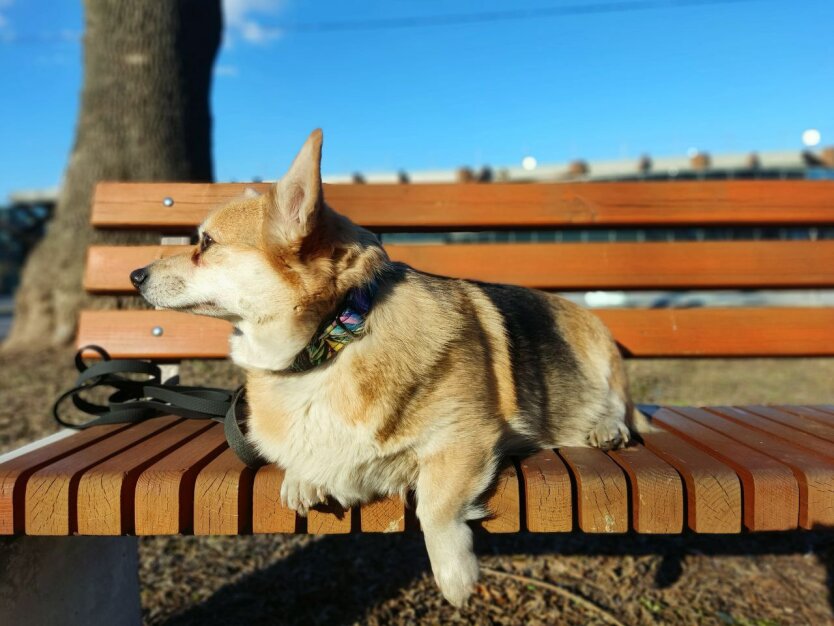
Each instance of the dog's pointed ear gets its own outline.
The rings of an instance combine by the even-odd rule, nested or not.
[[[275,184],[274,191],[265,221],[265,234],[268,241],[290,244],[298,243],[311,233],[314,228],[323,203],[321,176],[321,160],[323,136],[321,129],[316,129],[310,135],[295,158],[286,175]]]

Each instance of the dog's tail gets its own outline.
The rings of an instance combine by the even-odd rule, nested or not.
[[[629,403],[627,418],[627,423],[630,430],[639,437],[648,434],[661,432],[661,429],[652,423],[652,415],[659,407],[651,405],[641,405],[639,406]]]

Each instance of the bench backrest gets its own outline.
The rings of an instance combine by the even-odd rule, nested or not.
[[[805,226],[834,226],[834,182],[800,181],[605,182],[601,183],[325,185],[325,196],[330,206],[377,232],[540,231],[574,229]],[[834,287],[834,240],[684,241],[564,243],[386,243],[390,256],[427,272],[562,291],[660,289],[770,289]],[[610,327],[625,354],[636,357],[713,356],[834,356],[834,307],[707,307],[682,309],[595,309]],[[171,361],[186,358],[218,358],[226,356],[229,327],[225,322],[168,311],[83,311],[79,322],[78,345],[100,344],[117,357],[140,357]],[[241,194],[247,186],[263,191],[269,184],[101,183],[97,188],[91,218],[95,228],[142,229],[189,236],[211,208]],[[128,273],[152,260],[181,250],[177,245],[150,246],[91,246],[83,286],[94,293],[132,293]]]

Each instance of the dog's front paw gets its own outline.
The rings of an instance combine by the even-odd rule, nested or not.
[[[328,496],[323,489],[312,484],[291,474],[285,474],[280,493],[281,502],[284,506],[295,511],[302,516],[306,516],[310,508],[318,504],[326,502]]]
[[[459,554],[434,566],[434,577],[444,597],[453,605],[458,608],[462,608],[473,592],[479,577],[479,569],[476,556],[471,552],[467,554]]]

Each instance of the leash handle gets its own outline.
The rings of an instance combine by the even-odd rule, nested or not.
[[[238,406],[245,403],[245,392],[243,386],[234,391],[219,388],[179,385],[176,377],[162,382],[160,368],[151,362],[135,359],[112,359],[104,348],[94,345],[81,347],[75,356],[75,366],[79,373],[74,386],[60,395],[52,406],[53,417],[62,426],[79,430],[106,424],[135,423],[167,415],[174,415],[188,419],[212,419],[223,423],[227,442],[241,461],[254,469],[266,463],[247,439],[240,423]],[[70,422],[61,413],[61,407],[68,398],[79,411],[94,417],[85,422]],[[113,388],[105,404],[85,398],[93,389]],[[97,353],[101,360],[94,363],[84,361],[84,353],[89,351]]]

